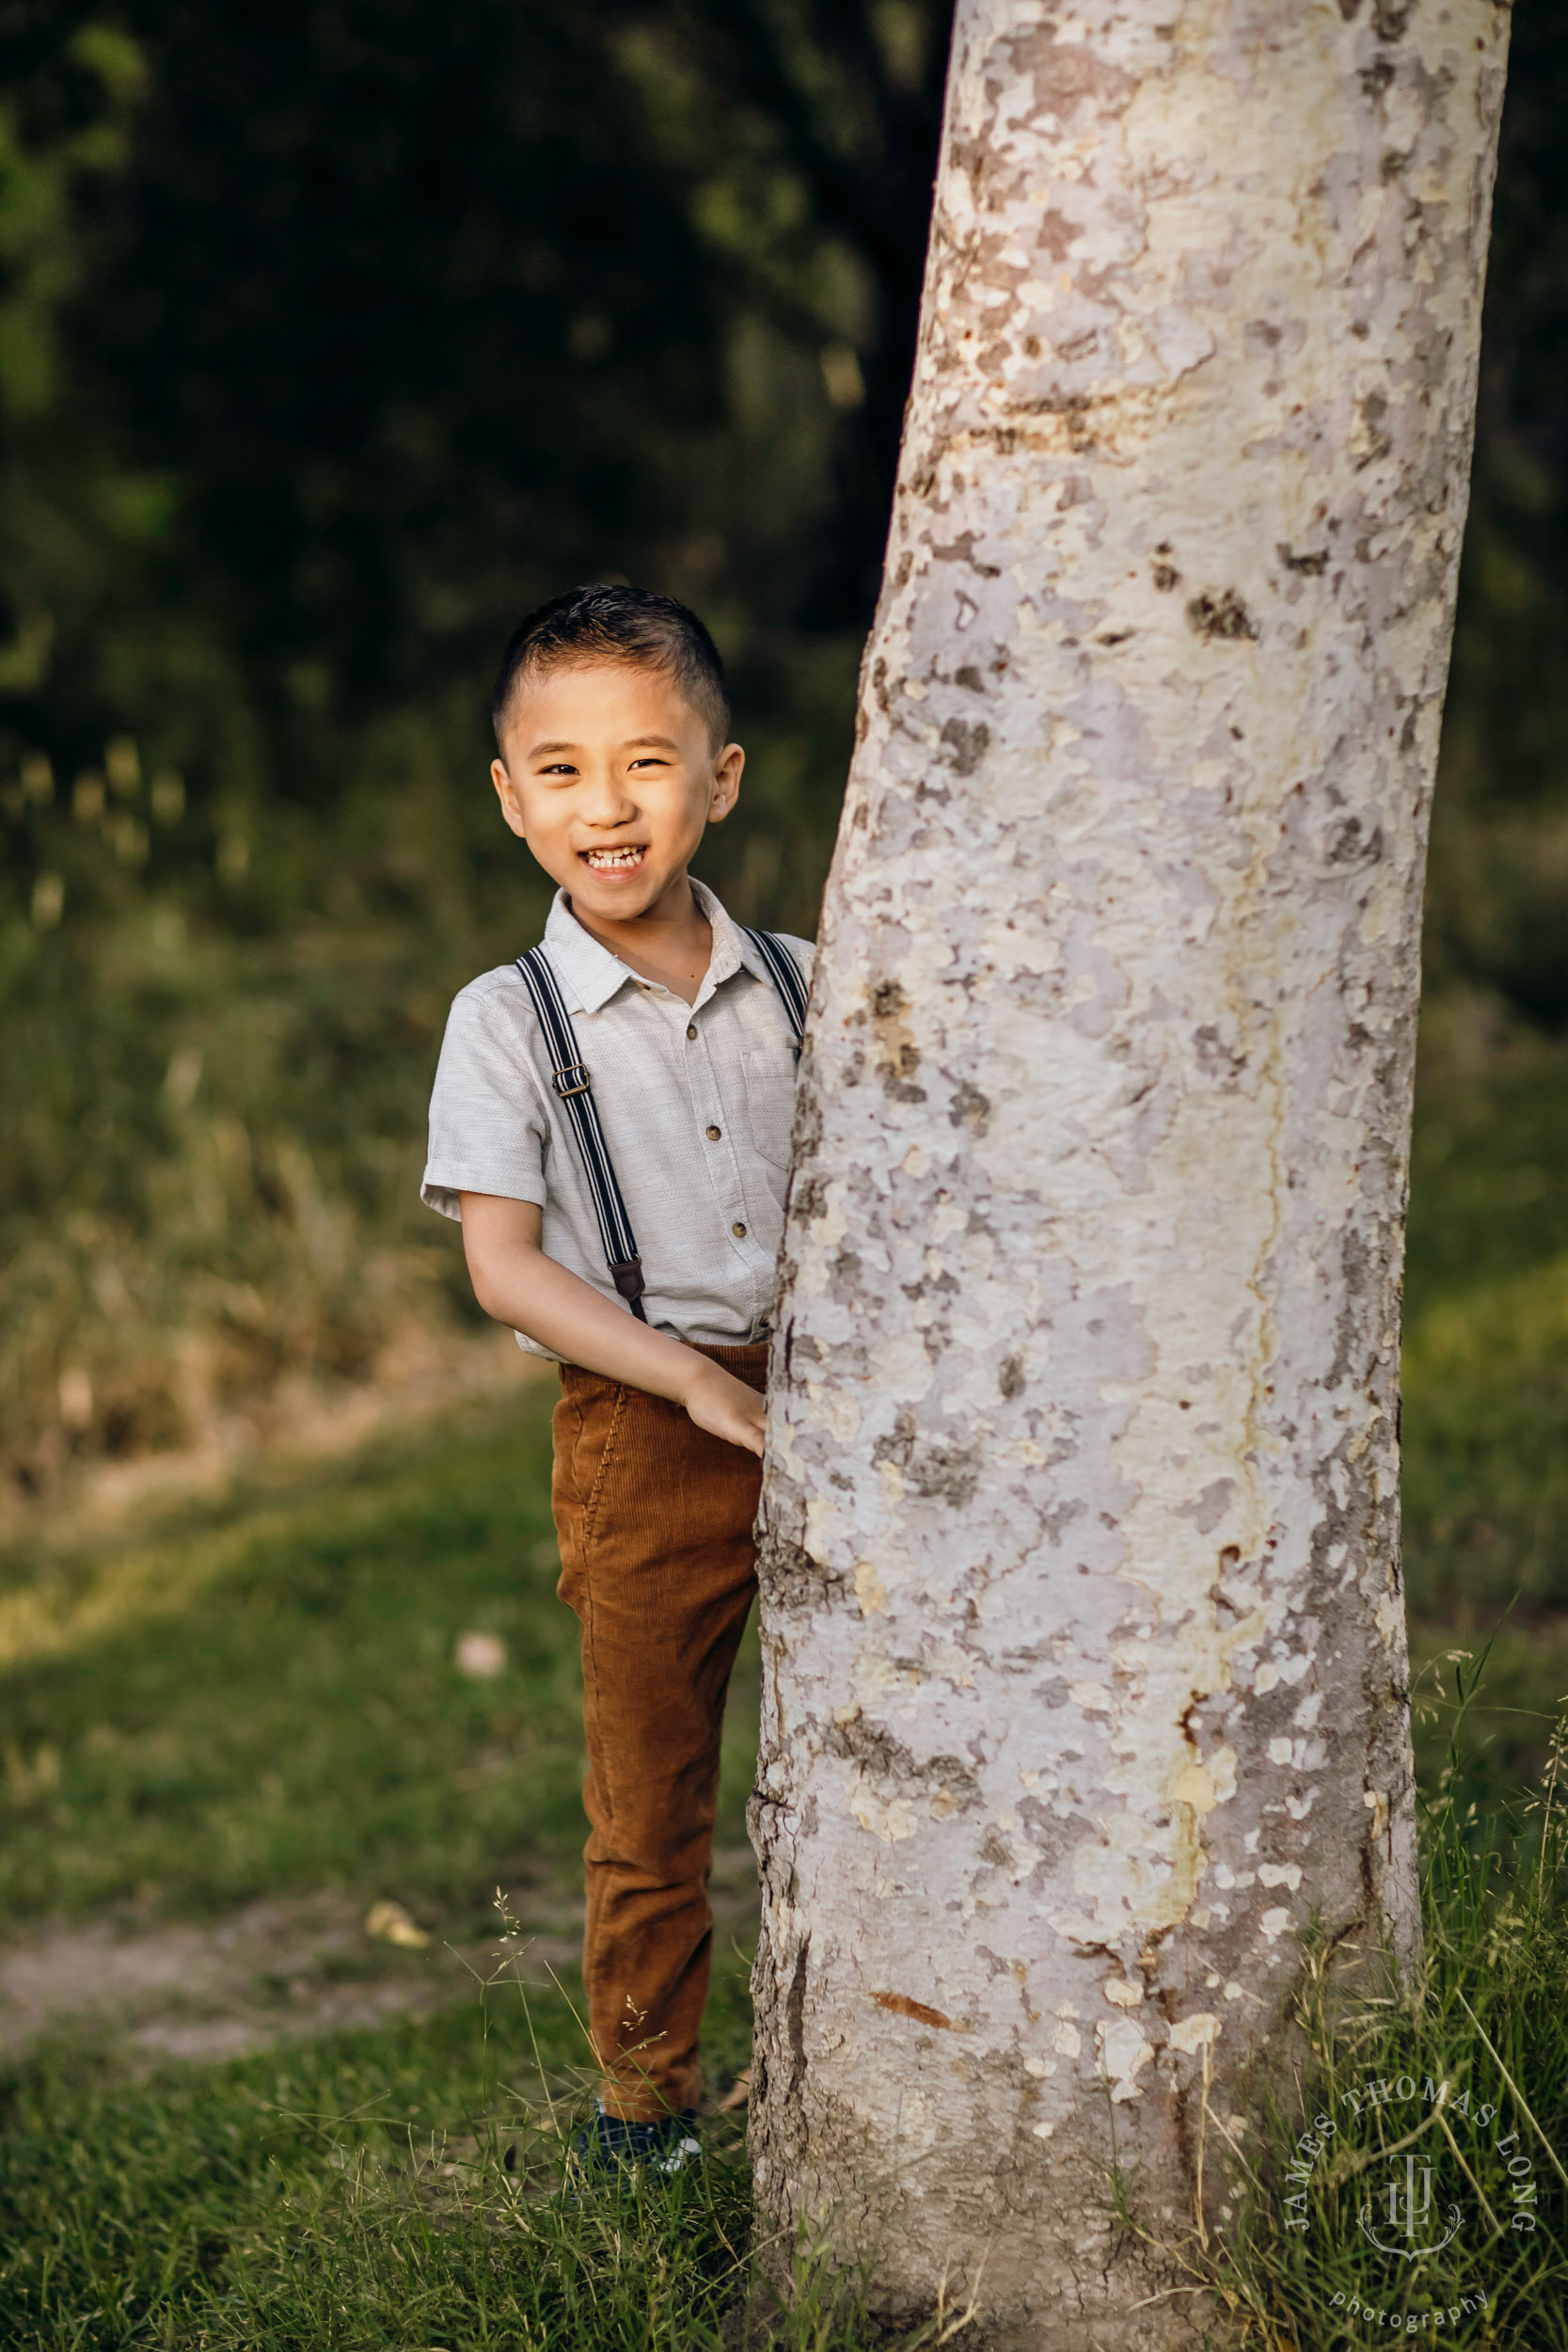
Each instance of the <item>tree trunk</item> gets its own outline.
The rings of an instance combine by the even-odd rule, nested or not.
[[[1114,2253],[1107,2169],[1118,2171],[1145,2231],[1167,2246],[1225,2217],[1221,2136],[1255,2099],[1314,1916],[1327,1938],[1418,1947],[1406,1654],[1396,1512],[1400,1290],[1424,845],[1465,498],[1483,262],[1507,25],[1495,0],[960,0],[918,359],[882,600],[863,669],[860,738],[828,899],[798,1129],[764,1507],[765,1724],[754,1829],[766,1876],[752,2137],[759,2204],[774,2225],[828,2225],[841,2258],[871,2261],[881,2308],[903,2317],[980,2276],[981,2343],[1113,2351],[1187,2340],[1193,2297],[1132,2308],[1172,2277],[1158,2252]]]

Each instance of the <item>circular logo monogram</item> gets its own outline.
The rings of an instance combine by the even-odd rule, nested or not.
[[[1323,2291],[1320,2300],[1352,2334],[1448,2333],[1471,2314],[1492,2314],[1495,2276],[1513,2249],[1538,2227],[1539,2185],[1535,2162],[1535,2133],[1513,2087],[1488,2099],[1429,2074],[1370,2078],[1314,2115],[1288,2159],[1280,2218],[1287,2233],[1320,2233],[1336,2276],[1353,2268],[1359,2283]]]
[[[1433,2188],[1433,2169],[1430,2161],[1407,2154],[1401,2169],[1397,2164],[1370,2199],[1357,2209],[1357,2224],[1371,2246],[1402,2261],[1442,2251],[1459,2233],[1463,2211],[1457,2202],[1439,2208]]]

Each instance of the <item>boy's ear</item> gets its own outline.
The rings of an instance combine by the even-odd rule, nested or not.
[[[709,822],[721,822],[733,809],[736,802],[746,755],[741,745],[733,742],[724,746],[716,757],[707,816]]]
[[[514,782],[502,759],[498,757],[491,762],[490,773],[499,801],[504,819],[510,829],[519,839],[526,839],[526,828],[520,801]]]

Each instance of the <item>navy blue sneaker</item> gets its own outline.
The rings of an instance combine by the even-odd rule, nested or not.
[[[680,2171],[701,2150],[695,2131],[695,2109],[648,2122],[627,2122],[600,2111],[574,2138],[571,2153],[572,2169],[589,2181],[603,2181],[620,2170],[630,2171],[642,2165],[667,2175]]]

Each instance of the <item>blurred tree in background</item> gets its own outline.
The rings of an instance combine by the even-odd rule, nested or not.
[[[1525,1014],[1555,1030],[1568,1024],[1568,13],[1550,0],[1521,0],[1515,10],[1485,316],[1475,470],[1433,834],[1427,946],[1429,972],[1486,984]]]
[[[178,768],[208,832],[275,803],[317,811],[379,772],[389,713],[444,714],[457,759],[480,758],[479,700],[499,644],[521,610],[578,578],[622,574],[699,599],[726,644],[748,711],[810,745],[818,862],[854,653],[874,595],[918,298],[947,25],[939,6],[513,5],[511,0],[289,0],[271,9],[131,5],[110,28],[64,1],[0,10],[9,111],[10,321],[4,365],[12,436],[1,563],[11,636],[0,680],[10,762],[42,750],[62,778],[103,770],[104,742],[129,733],[145,766]]]
[[[496,650],[523,609],[578,579],[627,577],[698,603],[730,658],[750,766],[744,807],[703,864],[742,916],[813,929],[852,723],[854,667],[874,598],[917,311],[948,27],[944,0],[328,0],[0,1],[0,1040],[7,1102],[0,1136],[0,1451],[24,1485],[45,1485],[67,1454],[173,1443],[301,1375],[364,1375],[465,1302],[451,1241],[414,1202],[427,1081],[451,989],[536,937],[546,895],[492,812],[483,711]],[[1549,0],[1520,0],[1497,211],[1477,480],[1433,858],[1430,967],[1511,1022],[1568,1024],[1568,354],[1567,22]]]

